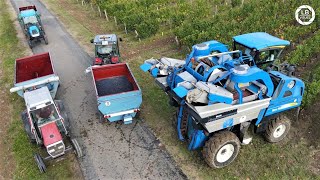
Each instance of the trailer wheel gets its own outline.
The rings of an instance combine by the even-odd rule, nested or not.
[[[289,131],[291,126],[290,120],[284,116],[280,117],[282,118],[278,117],[276,118],[271,120],[266,130],[265,134],[264,134],[267,141],[271,143],[275,143],[279,142],[285,138]]]
[[[34,156],[36,162],[39,169],[41,173],[45,173],[46,171],[46,166],[42,158],[39,154],[36,153]]]
[[[240,149],[240,142],[237,136],[233,133],[229,131],[222,131],[215,134],[206,142],[202,152],[205,160],[210,167],[215,168],[220,168],[224,167],[228,165],[232,162],[234,161],[238,154]]]
[[[77,157],[80,158],[84,155],[83,154],[81,148],[78,143],[76,139],[71,139],[71,142],[74,149]]]

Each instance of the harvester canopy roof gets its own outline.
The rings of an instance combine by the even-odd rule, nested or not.
[[[259,50],[274,46],[285,46],[290,45],[290,42],[286,40],[281,39],[273,36],[267,33],[263,32],[254,32],[256,33],[251,33],[240,35],[233,37],[234,41],[238,42],[239,43],[252,49],[256,49]]]
[[[25,17],[36,16],[36,11],[33,9],[28,9],[30,10],[25,10],[20,12],[21,17]]]
[[[102,44],[102,41],[112,42],[116,42],[117,40],[117,36],[114,34],[107,34],[105,35],[96,35],[94,39],[94,44]]]

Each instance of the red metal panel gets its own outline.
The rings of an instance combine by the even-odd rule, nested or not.
[[[55,143],[62,140],[62,137],[60,132],[57,126],[56,122],[52,122],[45,125],[40,128],[41,129],[41,133],[43,138],[43,140],[45,147],[46,147],[51,144]]]
[[[92,68],[93,72],[94,80],[96,81],[112,77],[121,76],[126,76],[131,84],[133,85],[134,90],[138,90],[138,87],[133,78],[130,72],[126,63],[119,63],[117,64],[113,64],[101,66],[95,67]]]
[[[29,6],[19,7],[19,10],[20,12],[25,10],[34,9],[36,12],[37,10],[35,5],[31,5],[33,6]]]
[[[47,52],[48,53],[44,53],[26,57],[16,59],[16,65],[15,69],[16,73],[16,83],[17,83],[41,77],[52,74],[54,74],[54,72],[49,53]]]

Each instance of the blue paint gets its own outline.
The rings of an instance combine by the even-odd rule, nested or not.
[[[191,138],[191,142],[189,144],[188,149],[190,150],[194,150],[204,146],[206,141],[210,138],[209,137],[205,135],[203,130],[194,130],[194,132]]]
[[[209,104],[213,104],[219,102],[217,103],[221,103],[232,104],[233,98],[230,98],[222,96],[216,94],[212,94],[210,93],[208,94]]]
[[[274,91],[274,86],[271,79],[269,74],[266,72],[256,67],[252,67],[250,68],[249,68],[247,73],[245,74],[240,74],[232,73],[230,76],[230,80],[236,83],[246,83],[251,82],[256,80],[260,80],[264,82],[262,83],[265,84],[267,88],[267,92],[266,95],[270,97],[271,97]]]
[[[234,87],[235,89],[238,93],[238,103],[241,104],[243,103],[243,94],[241,89],[239,88],[238,83],[235,83]]]
[[[266,111],[266,109],[262,109],[259,113],[257,120],[255,124],[256,125],[258,125],[261,121],[263,118]]]
[[[188,91],[187,89],[181,86],[177,87],[172,90],[181,98],[185,97],[187,95]]]
[[[225,129],[229,127],[232,127],[233,125],[233,119],[231,118],[232,119],[227,119],[229,120],[224,121],[223,125],[223,129]]]
[[[30,10],[25,10],[20,12],[20,16],[24,18],[25,17],[36,16],[37,14],[35,10],[33,9],[28,9]]]
[[[283,45],[285,46],[290,45],[290,42],[273,36],[267,33],[263,32],[254,32],[256,33],[251,33],[240,35],[233,37],[234,41],[238,42],[239,43],[252,49],[256,49],[258,50],[266,48],[272,46],[279,46]]]
[[[17,94],[22,97],[24,97],[24,93],[26,90],[29,91],[33,89],[38,89],[42,87],[47,86],[53,99],[55,98],[57,91],[58,87],[60,83],[59,81],[53,81],[55,82],[46,83],[33,87],[28,88],[24,90],[17,91]],[[40,77],[25,81],[19,83],[15,83],[14,86],[15,87],[27,86],[31,84],[33,84],[39,81],[40,81],[53,77],[57,76],[53,74],[45,76],[41,77]]]
[[[183,110],[185,103],[184,99],[183,101],[182,99],[181,104],[179,110],[178,116],[177,119],[177,128],[178,136],[179,140],[184,141],[184,137],[183,137],[180,129],[181,127],[181,123],[183,112]]]
[[[153,77],[157,77],[158,75],[159,69],[157,68],[155,68],[151,70],[151,73]]]
[[[114,113],[121,112],[134,109],[139,109],[140,106],[142,102],[142,94],[140,90],[135,90],[137,91],[133,91],[116,94],[105,96],[98,97],[98,108],[100,112],[104,115],[106,115]]]
[[[142,71],[146,72],[151,69],[152,65],[148,63],[145,63],[141,65],[140,68]]]
[[[38,27],[34,25],[32,26],[30,26],[28,30],[30,35],[37,34],[41,35],[40,34],[40,31]],[[33,33],[33,31],[36,31],[36,33]]]

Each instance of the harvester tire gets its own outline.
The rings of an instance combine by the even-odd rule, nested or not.
[[[75,153],[78,158],[81,158],[83,155],[81,147],[80,148],[79,144],[76,139],[71,139],[71,142],[74,149]]]
[[[238,138],[235,134],[230,131],[222,131],[215,134],[206,142],[202,152],[205,160],[210,167],[215,168],[221,168],[226,166],[233,162],[234,160],[237,156],[239,152],[240,148],[240,142]]]
[[[46,171],[46,166],[42,158],[39,154],[36,153],[34,156],[36,162],[39,169],[41,173],[45,173]]]
[[[278,116],[270,121],[268,126],[266,130],[264,135],[267,141],[271,143],[275,143],[279,142],[285,138],[289,131],[291,126],[291,122],[290,121],[287,117],[283,116]]]

